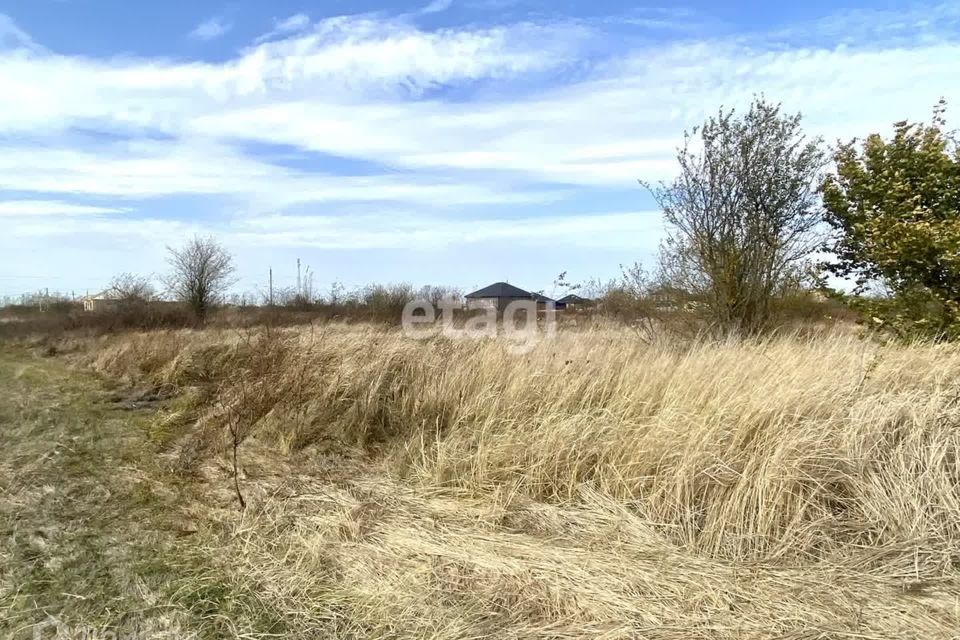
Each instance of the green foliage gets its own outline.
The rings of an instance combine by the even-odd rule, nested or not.
[[[827,221],[836,233],[827,248],[836,258],[825,266],[835,275],[855,278],[858,295],[878,285],[891,295],[852,298],[851,303],[865,313],[872,324],[893,330],[904,337],[960,338],[960,154],[956,142],[945,129],[943,100],[935,109],[932,124],[922,125],[900,122],[894,125],[894,137],[886,142],[878,133],[870,136],[858,147],[855,141],[840,146],[835,155],[836,173],[827,177],[821,187]]]

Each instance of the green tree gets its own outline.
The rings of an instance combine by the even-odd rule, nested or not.
[[[834,233],[826,248],[835,257],[824,266],[835,275],[854,279],[858,295],[878,285],[891,295],[872,298],[855,298],[853,303],[870,316],[873,322],[906,337],[960,338],[960,153],[955,139],[945,128],[945,104],[941,99],[929,125],[898,122],[889,141],[874,133],[858,146],[856,139],[839,147],[835,154],[836,173],[826,177],[821,188],[827,221]]]

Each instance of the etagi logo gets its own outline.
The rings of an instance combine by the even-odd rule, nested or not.
[[[461,303],[450,297],[437,302],[437,306],[426,300],[413,300],[405,306],[402,316],[403,335],[416,339],[429,339],[439,335],[456,340],[495,338],[502,334],[506,338],[508,352],[515,355],[527,354],[544,339],[553,339],[556,335],[556,310],[553,303],[540,304],[532,300],[514,300],[502,308],[479,301],[468,301],[466,308],[468,312],[461,327],[454,325],[455,312],[464,308]]]

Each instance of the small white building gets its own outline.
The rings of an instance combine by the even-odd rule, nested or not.
[[[103,311],[115,309],[118,305],[118,301],[111,290],[107,290],[94,294],[84,296],[82,300],[83,304],[83,308],[85,312]]]

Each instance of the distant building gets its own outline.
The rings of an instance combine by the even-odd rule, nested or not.
[[[106,290],[96,294],[87,295],[82,298],[84,312],[113,310],[117,308],[119,302],[116,298],[111,290]]]
[[[593,306],[594,302],[593,300],[574,294],[569,294],[556,301],[557,307],[559,309],[581,309]]]
[[[531,293],[505,282],[498,282],[466,295],[467,301],[494,309],[502,313],[511,302],[529,300],[536,302],[538,306],[545,306],[549,303],[556,303],[550,298],[538,293]]]
[[[689,311],[695,309],[699,303],[693,295],[679,288],[666,285],[655,288],[646,295],[653,304],[655,310],[662,312],[671,312],[685,310]]]

